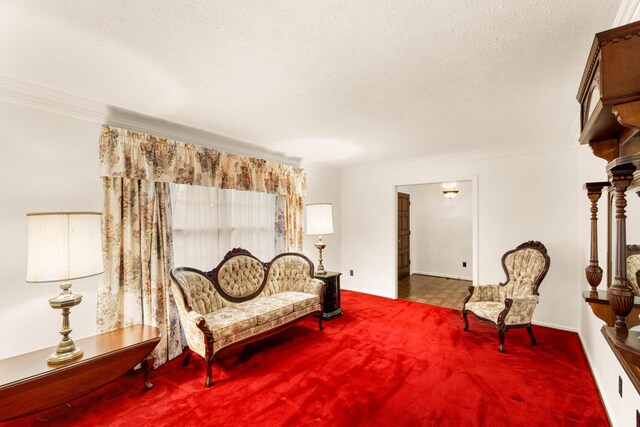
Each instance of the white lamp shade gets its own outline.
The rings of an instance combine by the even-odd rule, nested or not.
[[[33,213],[27,214],[28,231],[28,249],[26,282],[50,282],[71,280],[95,275],[104,272],[102,257],[101,232],[101,213],[91,212],[73,212],[69,213]]]
[[[306,205],[306,233],[310,235],[322,235],[331,234],[335,231],[333,230],[332,209],[332,204],[326,203],[320,204],[312,204]]]

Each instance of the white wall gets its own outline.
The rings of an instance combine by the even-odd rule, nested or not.
[[[60,292],[58,284],[25,284],[27,243],[26,212],[42,211],[102,210],[101,182],[98,170],[98,138],[100,134],[100,123],[7,103],[0,101],[0,144],[2,151],[0,158],[0,234],[2,241],[0,248],[0,270],[3,274],[0,290],[3,299],[0,311],[0,359],[58,344],[60,337],[61,320],[60,311],[51,309],[47,300]],[[72,338],[80,338],[95,334],[97,287],[101,276],[73,281],[73,290],[84,296],[82,303],[71,310]],[[333,202],[337,213],[340,206],[339,170],[331,167],[311,163],[302,166],[308,170],[308,196],[304,203],[323,201]],[[326,237],[327,246],[325,260],[326,268],[340,270],[340,216],[336,213],[334,220],[336,234]],[[305,241],[305,253],[315,260],[317,254],[311,236]]]
[[[45,347],[56,345],[60,339],[58,332],[62,325],[60,311],[51,309],[47,300],[61,292],[57,283],[25,284],[27,243],[26,212],[43,211],[102,211],[101,182],[98,176],[98,153],[97,140],[100,133],[99,124],[19,106],[0,102],[0,145],[3,151],[0,161],[1,214],[0,233],[2,240],[0,247],[0,270],[3,274],[0,290],[3,299],[0,312],[0,359]],[[96,293],[99,276],[74,281],[72,290],[84,296],[82,303],[71,310],[72,339],[95,334]]]
[[[478,273],[479,283],[496,283],[505,279],[500,260],[503,253],[528,240],[539,240],[545,244],[551,257],[550,271],[541,287],[541,302],[534,316],[534,322],[574,330],[578,329],[578,313],[580,301],[576,296],[579,289],[578,271],[579,253],[577,214],[578,197],[582,197],[577,177],[577,145],[557,142],[552,144],[545,144],[461,155],[437,157],[342,171],[342,269],[354,269],[355,277],[344,277],[343,288],[394,298],[396,294],[396,239],[395,190],[397,185],[467,179],[477,176],[478,196]]]
[[[410,194],[410,245],[411,273],[472,280],[473,253],[472,249],[473,233],[472,215],[473,187],[471,181],[459,181],[457,184],[459,192],[455,198],[449,199],[443,196],[441,183],[423,184],[398,187],[398,191]],[[463,262],[467,263],[465,268]]]
[[[307,161],[303,161],[301,165],[306,171],[308,183],[307,196],[304,200],[303,204],[324,203],[333,203],[333,216],[334,234],[322,236],[327,248],[323,249],[323,265],[327,271],[336,271],[341,272],[341,232],[340,169],[329,165]],[[317,240],[317,236],[305,235],[303,253],[313,261],[316,268],[318,261],[318,251],[314,244]],[[344,276],[349,272],[342,272]],[[304,214],[306,222],[306,209]]]

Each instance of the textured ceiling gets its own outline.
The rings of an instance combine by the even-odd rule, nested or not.
[[[297,156],[345,165],[530,143],[567,138],[577,113],[576,90],[594,33],[611,27],[620,0],[405,0],[171,1],[77,0],[3,0],[0,6],[0,75],[246,141]]]

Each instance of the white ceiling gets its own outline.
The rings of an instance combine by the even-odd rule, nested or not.
[[[249,142],[294,156],[310,158],[339,166],[548,141],[567,138],[577,114],[575,95],[594,33],[610,28],[621,0],[322,0],[129,1],[121,0],[5,0],[0,3],[0,75]]]

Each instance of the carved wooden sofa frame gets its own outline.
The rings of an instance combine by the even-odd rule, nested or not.
[[[223,260],[213,270],[205,272],[189,267],[182,267],[174,268],[170,273],[172,280],[172,288],[180,314],[180,318],[184,328],[189,327],[191,321],[195,319],[195,325],[202,333],[204,337],[204,351],[195,351],[205,358],[206,374],[205,387],[213,386],[212,375],[212,366],[215,359],[232,348],[254,342],[278,333],[309,317],[317,316],[319,329],[323,330],[322,308],[325,286],[323,282],[314,278],[314,267],[312,262],[304,255],[297,253],[284,253],[276,256],[269,262],[264,263],[254,256],[249,251],[239,248],[235,248],[226,254]],[[308,265],[308,276],[313,282],[312,289],[318,298],[319,304],[316,309],[254,335],[249,336],[216,349],[216,341],[204,315],[196,311],[189,301],[190,292],[180,278],[185,273],[193,273],[206,279],[212,286],[220,297],[228,303],[239,304],[256,299],[265,289],[269,280],[272,267],[285,257],[295,257]],[[254,292],[244,296],[232,295],[221,285],[219,274],[225,267],[229,263],[237,257],[248,257],[254,261],[253,266],[262,270],[262,281]],[[192,346],[193,342],[189,343],[189,335],[185,329],[189,346],[185,351],[182,367],[188,365],[194,350]]]
[[[532,344],[536,347],[537,343],[532,328],[532,324],[530,320],[524,323],[511,324],[507,324],[506,320],[513,306],[514,298],[504,298],[504,308],[499,314],[496,321],[478,315],[472,311],[467,309],[467,304],[472,298],[479,287],[475,286],[469,286],[469,294],[463,302],[463,309],[464,331],[469,331],[468,315],[470,312],[477,321],[493,324],[497,328],[499,339],[499,351],[503,353],[505,349],[504,342],[505,333],[510,329],[519,328],[526,328]],[[496,285],[505,289],[511,279],[506,263],[507,258],[512,254],[522,250],[531,249],[538,251],[542,256],[544,260],[544,266],[532,285],[532,293],[535,297],[539,296],[538,288],[548,272],[550,265],[550,259],[547,253],[546,247],[540,242],[536,241],[528,241],[507,252],[502,256],[501,263],[507,279],[504,283],[500,283]],[[481,285],[484,286],[496,286],[494,285]]]

